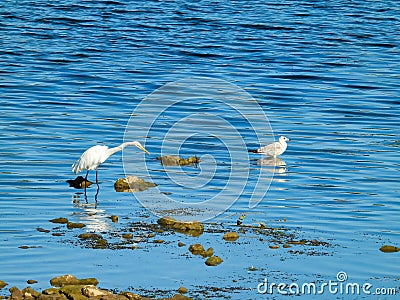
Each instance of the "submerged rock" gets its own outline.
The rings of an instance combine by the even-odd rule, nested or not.
[[[156,184],[151,182],[147,182],[141,178],[134,176],[129,175],[125,178],[120,178],[114,183],[114,187],[115,191],[120,192],[137,192],[147,190],[148,188],[157,186]]]
[[[85,180],[85,178],[81,176],[79,176],[72,180],[68,180],[65,182],[69,183],[70,187],[79,188],[83,188],[91,186],[94,183],[88,180]]]
[[[176,230],[177,232],[186,234],[192,236],[199,236],[203,233],[204,229],[204,224],[200,222],[196,221],[188,221],[190,222],[180,221],[175,219],[171,217],[162,217],[156,222],[163,227]]]
[[[167,166],[180,166],[193,165],[197,165],[199,162],[200,164],[200,160],[197,156],[191,157],[190,157],[187,159],[181,158],[178,156],[171,155],[167,155],[165,156],[157,157],[157,160],[160,160],[162,165]]]

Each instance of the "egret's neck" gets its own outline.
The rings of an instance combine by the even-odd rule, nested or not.
[[[118,146],[113,148],[109,148],[107,152],[108,156],[109,157],[114,154],[118,152],[123,150],[125,147],[130,146],[135,144],[132,142],[125,142]]]

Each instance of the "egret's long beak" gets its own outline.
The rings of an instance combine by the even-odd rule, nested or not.
[[[150,152],[149,152],[141,145],[137,145],[138,148],[143,151],[147,154],[150,154]]]

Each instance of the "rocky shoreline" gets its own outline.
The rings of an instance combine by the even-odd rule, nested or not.
[[[99,282],[96,278],[91,278],[79,279],[72,275],[68,274],[52,278],[50,281],[51,287],[41,291],[37,291],[30,286],[28,286],[21,290],[14,286],[9,289],[9,296],[0,296],[0,299],[15,300],[88,300],[136,300],[155,299],[166,300],[170,299],[177,300],[188,300],[193,298],[184,295],[188,290],[184,287],[180,287],[172,297],[156,298],[148,298],[131,292],[123,291],[116,293],[105,289],[101,289],[97,286]],[[0,279],[0,290],[6,287],[8,284]],[[32,280],[26,281],[34,283],[36,282]]]

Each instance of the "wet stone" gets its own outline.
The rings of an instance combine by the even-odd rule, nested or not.
[[[125,178],[120,178],[114,183],[114,187],[115,191],[120,192],[138,192],[147,190],[149,188],[157,186],[156,184],[151,182],[147,182],[141,178],[134,176],[129,175]]]
[[[30,284],[34,284],[38,282],[38,281],[31,279],[27,280],[27,283]]]
[[[380,251],[387,253],[399,252],[400,250],[400,248],[395,246],[389,245],[385,245],[380,248]]]
[[[167,155],[165,156],[157,157],[157,160],[160,160],[162,165],[167,166],[181,166],[196,165],[200,163],[201,162],[199,158],[196,156],[190,157],[186,159],[184,158],[180,158],[179,156],[171,155]]]
[[[82,288],[82,294],[87,297],[96,297],[110,295],[112,294],[108,291],[102,290],[93,285],[87,285]]]
[[[68,219],[67,218],[59,217],[61,218],[57,218],[49,220],[49,222],[60,224],[66,224],[68,223]]]
[[[183,233],[187,235],[194,236],[200,236],[204,231],[204,224],[200,222],[196,221],[194,221],[186,222],[177,220],[171,217],[163,217],[159,219],[158,219],[157,223],[161,226],[170,229],[172,229],[180,233]]]
[[[194,255],[199,255],[204,252],[205,252],[205,251],[204,247],[200,244],[194,244],[189,246],[189,251]]]
[[[56,294],[50,294],[52,295],[43,294],[39,295],[37,299],[40,300],[67,300],[67,297],[65,295],[58,293]]]
[[[122,234],[122,238],[127,239],[132,239],[133,238],[133,234],[131,233],[124,233],[126,234]]]
[[[220,257],[216,256],[211,256],[213,257],[209,257],[205,262],[206,265],[209,266],[216,266],[222,263],[223,261]]]
[[[7,286],[7,283],[1,280],[0,281],[0,289],[5,288],[3,287]]]
[[[30,287],[27,287],[25,288],[21,291],[25,299],[30,298],[36,298],[41,294]]]
[[[67,274],[68,275],[64,275],[56,277],[50,280],[50,284],[53,286],[58,287],[62,287],[68,285],[92,285],[96,286],[98,284],[98,280],[96,278],[92,278],[78,279],[75,276]]]
[[[82,295],[82,287],[83,289],[84,285],[79,285],[73,284],[75,285],[65,285],[60,288],[60,292],[64,294],[69,300],[86,300],[87,298],[86,296]]]
[[[236,241],[239,237],[239,235],[235,232],[229,232],[225,234],[224,233],[223,239],[226,241]]]
[[[134,293],[128,292],[123,291],[123,292],[120,293],[120,295],[124,296],[130,300],[139,300],[144,299],[139,295]]]
[[[178,293],[183,294],[187,293],[188,291],[186,287],[181,286],[180,288],[179,286]]]
[[[67,228],[70,229],[81,228],[85,227],[85,224],[84,223],[80,223],[68,222],[67,224]]]
[[[10,300],[21,300],[23,299],[23,295],[22,291],[17,288],[17,287],[14,286],[9,289],[10,295]]]

